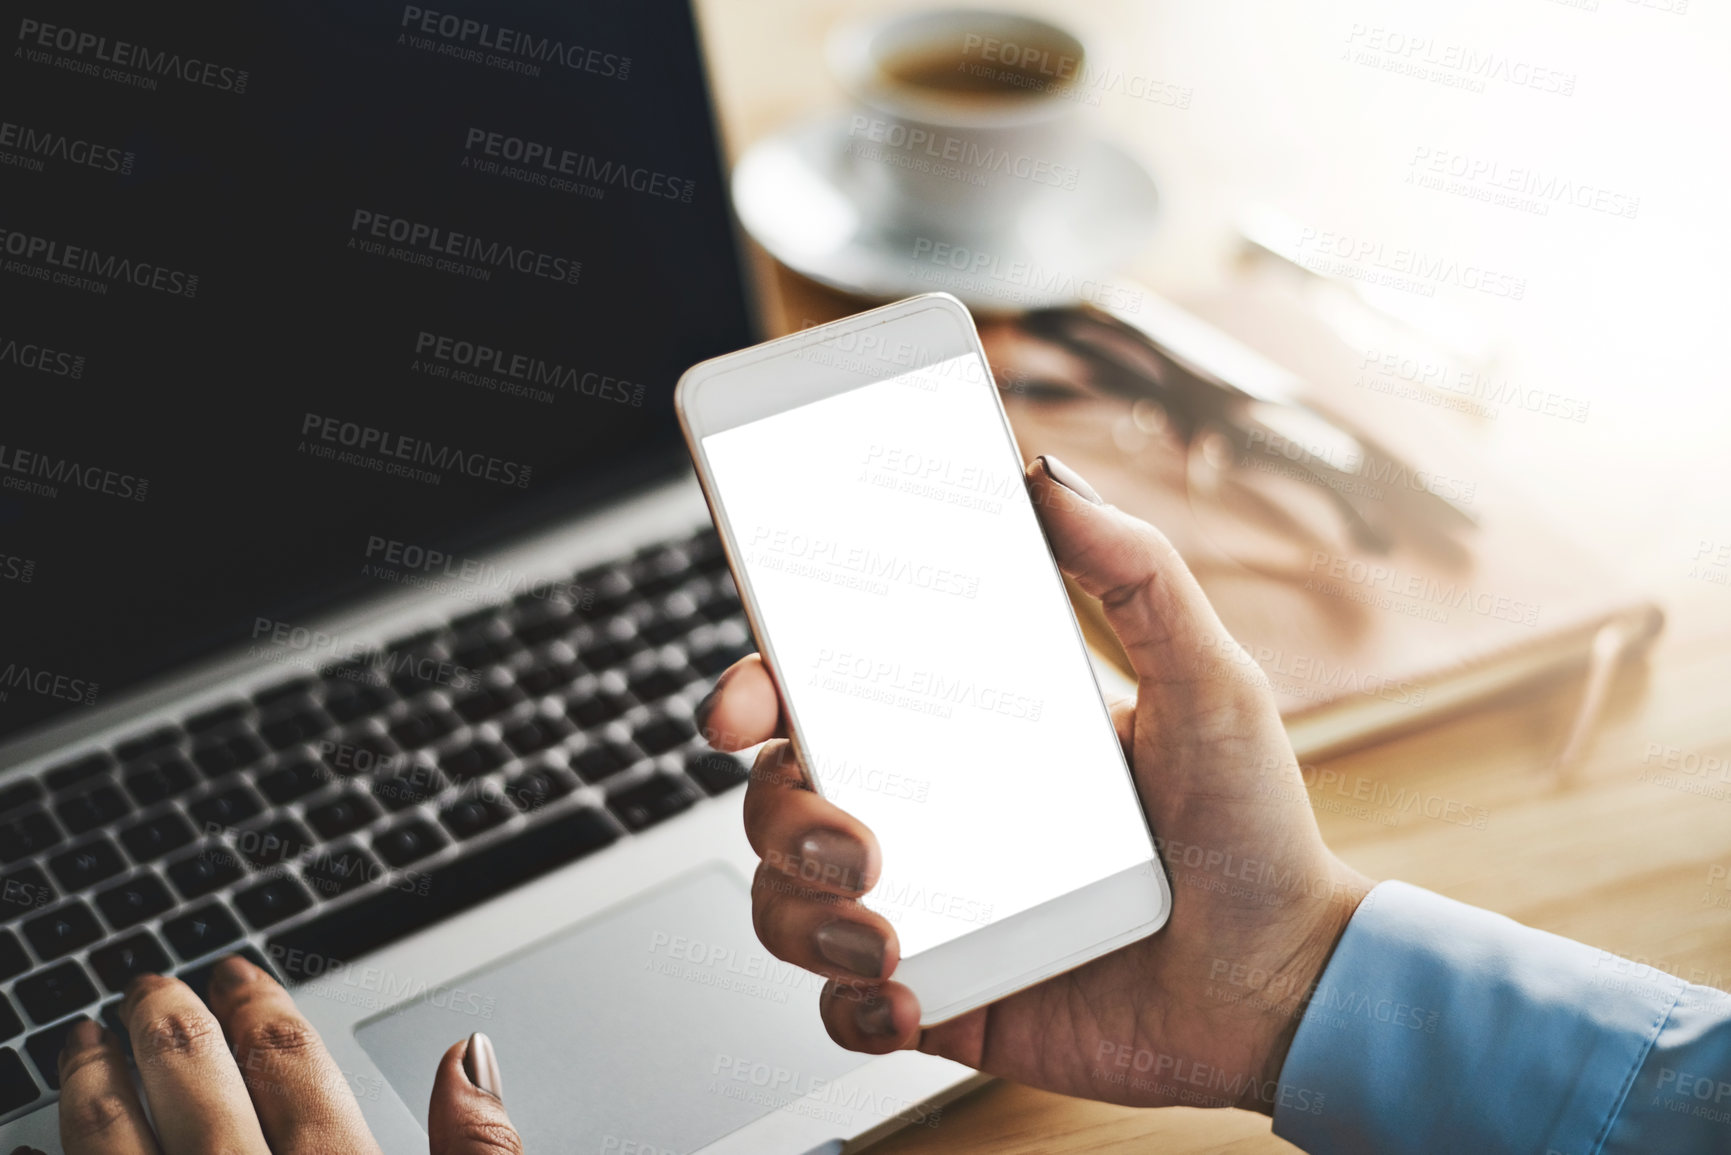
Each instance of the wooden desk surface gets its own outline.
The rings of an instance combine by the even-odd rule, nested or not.
[[[1703,349],[1659,326],[1608,353],[1593,333],[1603,322],[1562,319],[1582,306],[1577,282],[1606,275],[1595,259],[1576,265],[1529,250],[1533,306],[1485,313],[1516,349],[1522,378],[1592,402],[1590,420],[1579,424],[1505,414],[1484,437],[1484,456],[1523,481],[1535,500],[1580,539],[1595,542],[1664,604],[1669,624],[1645,663],[1618,677],[1607,716],[1568,786],[1551,786],[1539,771],[1558,745],[1580,688],[1573,683],[1538,687],[1424,731],[1321,764],[1351,780],[1416,789],[1488,811],[1483,830],[1405,814],[1371,822],[1319,806],[1317,817],[1329,845],[1370,877],[1403,879],[1712,986],[1731,989],[1731,577],[1731,478],[1721,436],[1730,427],[1722,400],[1671,391],[1659,380]],[[1094,123],[1137,149],[1161,173],[1175,222],[1132,271],[1170,293],[1218,282],[1228,246],[1213,191],[1241,193],[1262,157],[1240,162],[1220,139],[1228,128],[1243,137],[1267,118],[1289,122],[1293,110],[1228,99],[1245,86],[1267,93],[1233,69],[1267,69],[1266,48],[1240,60],[1204,56],[1230,37],[1203,25],[1202,6],[1104,0],[1095,5],[1030,4],[1097,36],[1122,30],[1128,56],[1146,71],[1195,87],[1193,110],[1106,108]],[[947,1109],[938,1128],[905,1130],[874,1149],[884,1152],[1288,1151],[1262,1116],[1233,1111],[1127,1109],[996,1083]],[[797,118],[842,102],[820,59],[823,38],[840,20],[881,5],[790,0],[699,0],[729,154]],[[849,311],[845,302],[772,272],[759,255],[770,312],[785,327]],[[1479,230],[1460,247],[1524,244],[1534,220],[1477,220],[1497,211],[1470,204],[1450,208]],[[1280,37],[1274,7],[1246,1],[1205,6],[1239,38]],[[1325,89],[1370,82],[1318,51],[1291,64],[1287,82]],[[1364,155],[1399,156],[1399,134],[1388,148],[1339,146],[1323,158],[1338,174]],[[1327,3],[1330,32],[1346,32],[1353,6]],[[1587,240],[1620,245],[1625,234],[1595,220]],[[1374,219],[1394,193],[1374,192],[1355,212]],[[1389,99],[1404,99],[1415,85],[1389,80]],[[1640,182],[1599,164],[1600,180]],[[1273,181],[1309,179],[1269,165]],[[1638,26],[1649,37],[1671,34],[1657,23]],[[1594,43],[1571,59],[1593,62]]]

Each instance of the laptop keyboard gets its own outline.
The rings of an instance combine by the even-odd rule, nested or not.
[[[314,976],[680,813],[746,781],[740,760],[707,750],[692,721],[692,708],[729,664],[755,649],[715,533],[707,529],[471,612],[318,671],[303,670],[269,687],[0,787],[0,1120],[54,1096],[61,1037],[80,1016],[99,1017],[120,1034],[120,992],[140,972],[176,973],[202,994],[214,959],[237,950],[290,981]]]

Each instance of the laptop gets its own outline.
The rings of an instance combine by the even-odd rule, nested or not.
[[[238,950],[283,977],[335,1056],[386,1152],[425,1152],[425,1106],[442,1049],[480,1029],[496,1042],[514,1120],[530,1151],[836,1152],[905,1125],[932,1125],[974,1072],[923,1054],[864,1057],[836,1048],[818,1022],[819,979],[768,956],[753,935],[740,807],[747,764],[707,749],[692,713],[721,670],[755,648],[675,426],[672,387],[686,366],[756,339],[688,0],[347,0],[309,4],[44,4],[20,8],[0,70],[0,984],[0,1151],[25,1143],[57,1153],[55,1056],[68,1025],[88,1015],[119,1029],[119,995],[136,972],[175,973],[201,991],[214,960]]]

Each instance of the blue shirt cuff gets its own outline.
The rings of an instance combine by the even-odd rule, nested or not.
[[[1355,914],[1310,998],[1281,1074],[1274,1132],[1311,1152],[1500,1151],[1586,1153],[1604,1150],[1637,1078],[1646,1078],[1650,1053],[1686,990],[1712,1003],[1711,994],[1669,975],[1397,881],[1375,887]],[[1719,1011],[1706,1010],[1698,1029],[1723,1041],[1726,1021],[1722,999]]]

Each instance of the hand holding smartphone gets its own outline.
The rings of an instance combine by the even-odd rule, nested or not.
[[[970,317],[953,297],[933,293],[700,364],[681,378],[676,405],[765,661],[785,703],[790,736],[817,790],[872,830],[881,849],[882,873],[860,902],[894,926],[902,957],[894,977],[919,996],[922,1026],[945,1021],[1151,935],[1167,918],[1172,901],[1149,826],[1024,482],[1022,464]]]

